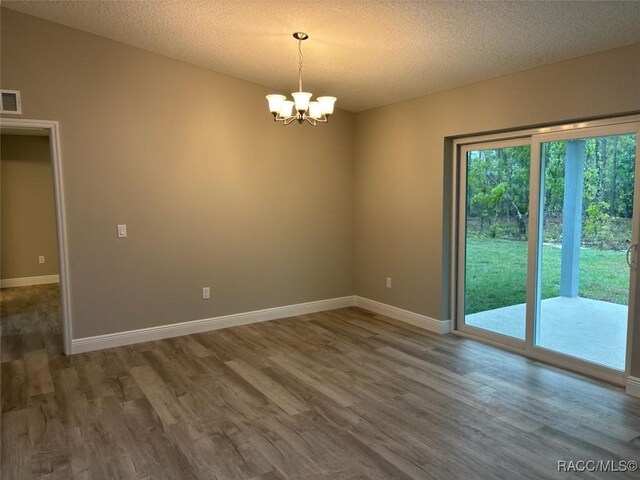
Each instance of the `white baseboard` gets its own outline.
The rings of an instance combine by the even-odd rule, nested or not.
[[[247,312],[153,327],[77,339],[72,340],[72,353],[79,353],[173,337],[209,331],[242,325],[335,309],[350,307],[354,305],[354,296],[343,297]]]
[[[323,311],[355,306],[402,321],[435,333],[442,334],[449,333],[450,322],[438,320],[412,312],[358,296],[343,297],[247,312],[134,330],[76,339],[72,340],[72,353],[80,353],[138,343],[238,326]]]
[[[626,393],[630,395],[635,397],[640,398],[640,378],[631,376],[628,376],[626,384]]]
[[[5,279],[0,280],[0,288],[19,287],[45,284],[58,283],[60,282],[59,275],[48,275],[28,277],[21,277],[17,278]]]
[[[450,320],[438,320],[429,317],[372,300],[359,296],[355,296],[355,305],[364,309],[399,320],[435,333],[442,334],[446,334],[450,332]]]

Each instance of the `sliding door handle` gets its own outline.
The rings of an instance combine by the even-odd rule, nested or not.
[[[638,245],[639,244],[635,243],[630,245],[626,253],[626,259],[628,264],[630,268],[637,268],[638,264],[637,263],[637,249]]]

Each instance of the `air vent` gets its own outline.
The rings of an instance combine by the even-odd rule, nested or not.
[[[0,113],[22,114],[21,107],[20,92],[16,90],[1,90],[1,94],[2,100],[1,106]]]

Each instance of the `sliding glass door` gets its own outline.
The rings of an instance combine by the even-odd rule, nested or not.
[[[514,140],[470,144],[460,148],[459,167],[457,304],[457,329],[464,333],[509,346],[531,357],[617,382],[627,368],[627,346],[629,342],[629,320],[632,316],[637,289],[630,272],[637,268],[640,228],[637,165],[640,123],[630,123],[592,128],[569,128],[547,133],[536,133]]]
[[[638,203],[636,170],[639,124],[623,125],[537,135],[532,136],[532,165],[539,183],[532,207],[536,211],[535,234],[531,240],[537,253],[534,265],[531,299],[532,333],[528,347],[544,359],[578,367],[582,364],[589,372],[596,374],[604,369],[621,372],[626,370],[628,335],[632,296],[631,272],[634,268],[638,238]]]
[[[459,231],[461,235],[461,270],[459,274],[464,295],[460,297],[459,311],[464,312],[464,322],[460,329],[503,342],[523,341],[525,337],[525,308],[527,293],[528,223],[531,148],[528,139],[474,145],[463,149],[461,210]]]

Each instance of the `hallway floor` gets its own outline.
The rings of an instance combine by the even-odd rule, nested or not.
[[[63,347],[59,296],[59,284],[46,284],[33,286],[5,288],[0,290],[0,328],[1,344],[0,357],[2,362],[23,359],[26,353],[44,351],[50,354],[62,353]]]

